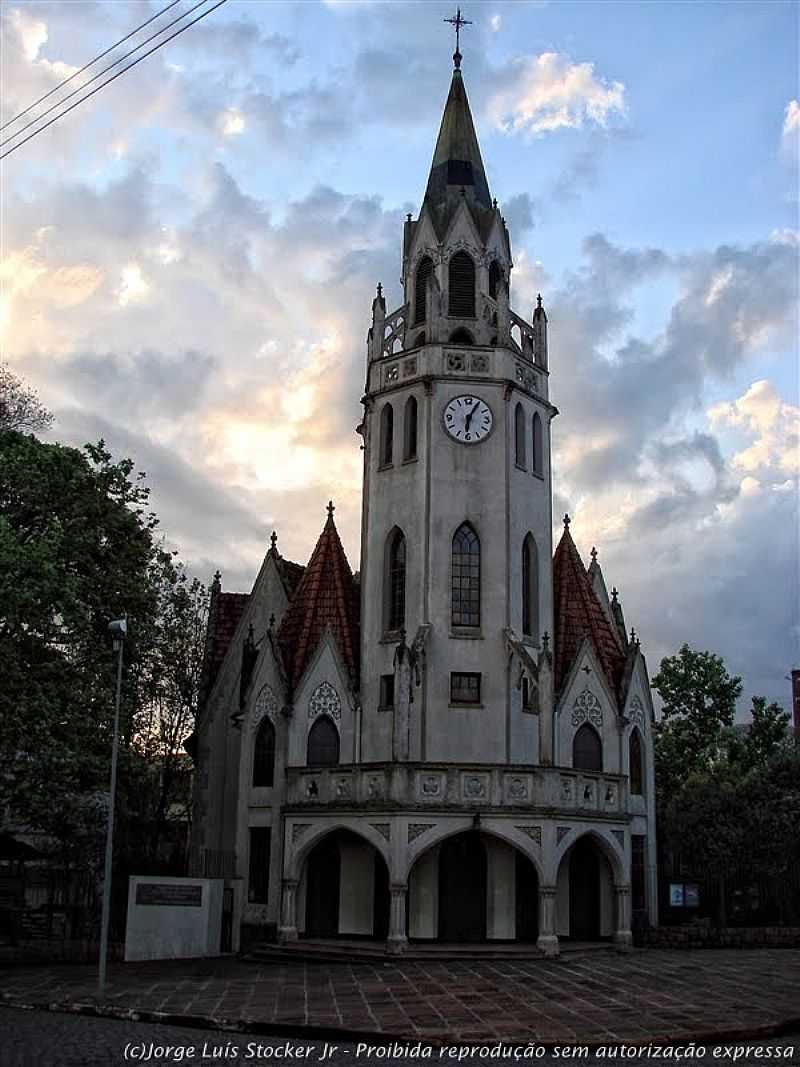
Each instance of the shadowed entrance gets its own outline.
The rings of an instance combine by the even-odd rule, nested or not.
[[[469,831],[448,839],[442,844],[439,856],[439,911],[438,934],[440,940],[452,942],[478,942],[486,939],[486,930],[487,855],[479,831]]]
[[[600,859],[597,848],[589,838],[582,838],[573,847],[569,861],[569,920],[570,937],[577,940],[594,940],[600,937]]]
[[[385,861],[369,842],[349,830],[338,830],[328,835],[314,847],[307,858],[305,872],[305,937],[328,938],[342,936],[369,937],[382,940],[387,937],[389,922],[389,879]]]

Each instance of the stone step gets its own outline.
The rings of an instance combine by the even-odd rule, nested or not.
[[[304,962],[320,961],[345,963],[379,961],[385,962],[395,959],[408,961],[457,960],[546,960],[546,956],[534,944],[502,943],[462,944],[412,943],[400,954],[390,951],[384,942],[352,941],[341,939],[304,939],[283,944],[263,942],[251,947],[241,958],[246,962],[265,962],[278,960]],[[599,951],[612,951],[614,947],[610,941],[586,942],[565,942],[560,943],[560,955],[567,956]]]

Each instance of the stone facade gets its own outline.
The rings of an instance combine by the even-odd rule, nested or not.
[[[557,412],[549,398],[548,324],[541,297],[529,321],[510,309],[511,241],[496,200],[492,202],[459,68],[455,69],[421,212],[405,224],[403,244],[404,305],[389,314],[379,285],[368,336],[363,424],[364,479],[360,581],[354,580],[336,531],[332,504],[319,542],[305,569],[282,558],[275,537],[249,598],[232,602],[215,582],[198,733],[194,857],[197,874],[216,866],[245,881],[245,922],[287,940],[301,936],[375,936],[401,952],[409,937],[448,940],[534,940],[545,953],[557,954],[559,938],[612,937],[622,949],[631,942],[632,908],[640,924],[657,924],[651,700],[646,666],[635,635],[628,638],[616,589],[609,598],[595,552],[587,570],[566,526],[553,554],[550,425]]]

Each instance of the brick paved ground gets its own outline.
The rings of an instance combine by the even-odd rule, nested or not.
[[[549,1042],[590,1041],[688,1040],[700,1034],[757,1033],[762,1028],[800,1019],[800,950],[710,950],[691,952],[651,950],[624,956],[601,952],[555,961],[401,961],[350,964],[283,962],[252,964],[229,959],[115,965],[110,968],[109,1002],[118,1008],[299,1028],[306,1026],[442,1041],[508,1040]],[[0,972],[0,988],[10,1004],[88,1004],[94,1002],[96,973],[93,967],[60,965],[49,967],[8,967]]]

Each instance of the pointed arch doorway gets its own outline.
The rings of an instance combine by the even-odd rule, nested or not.
[[[444,942],[481,942],[486,938],[487,853],[479,832],[472,830],[449,838],[442,844],[439,855],[439,886],[438,939]]]

